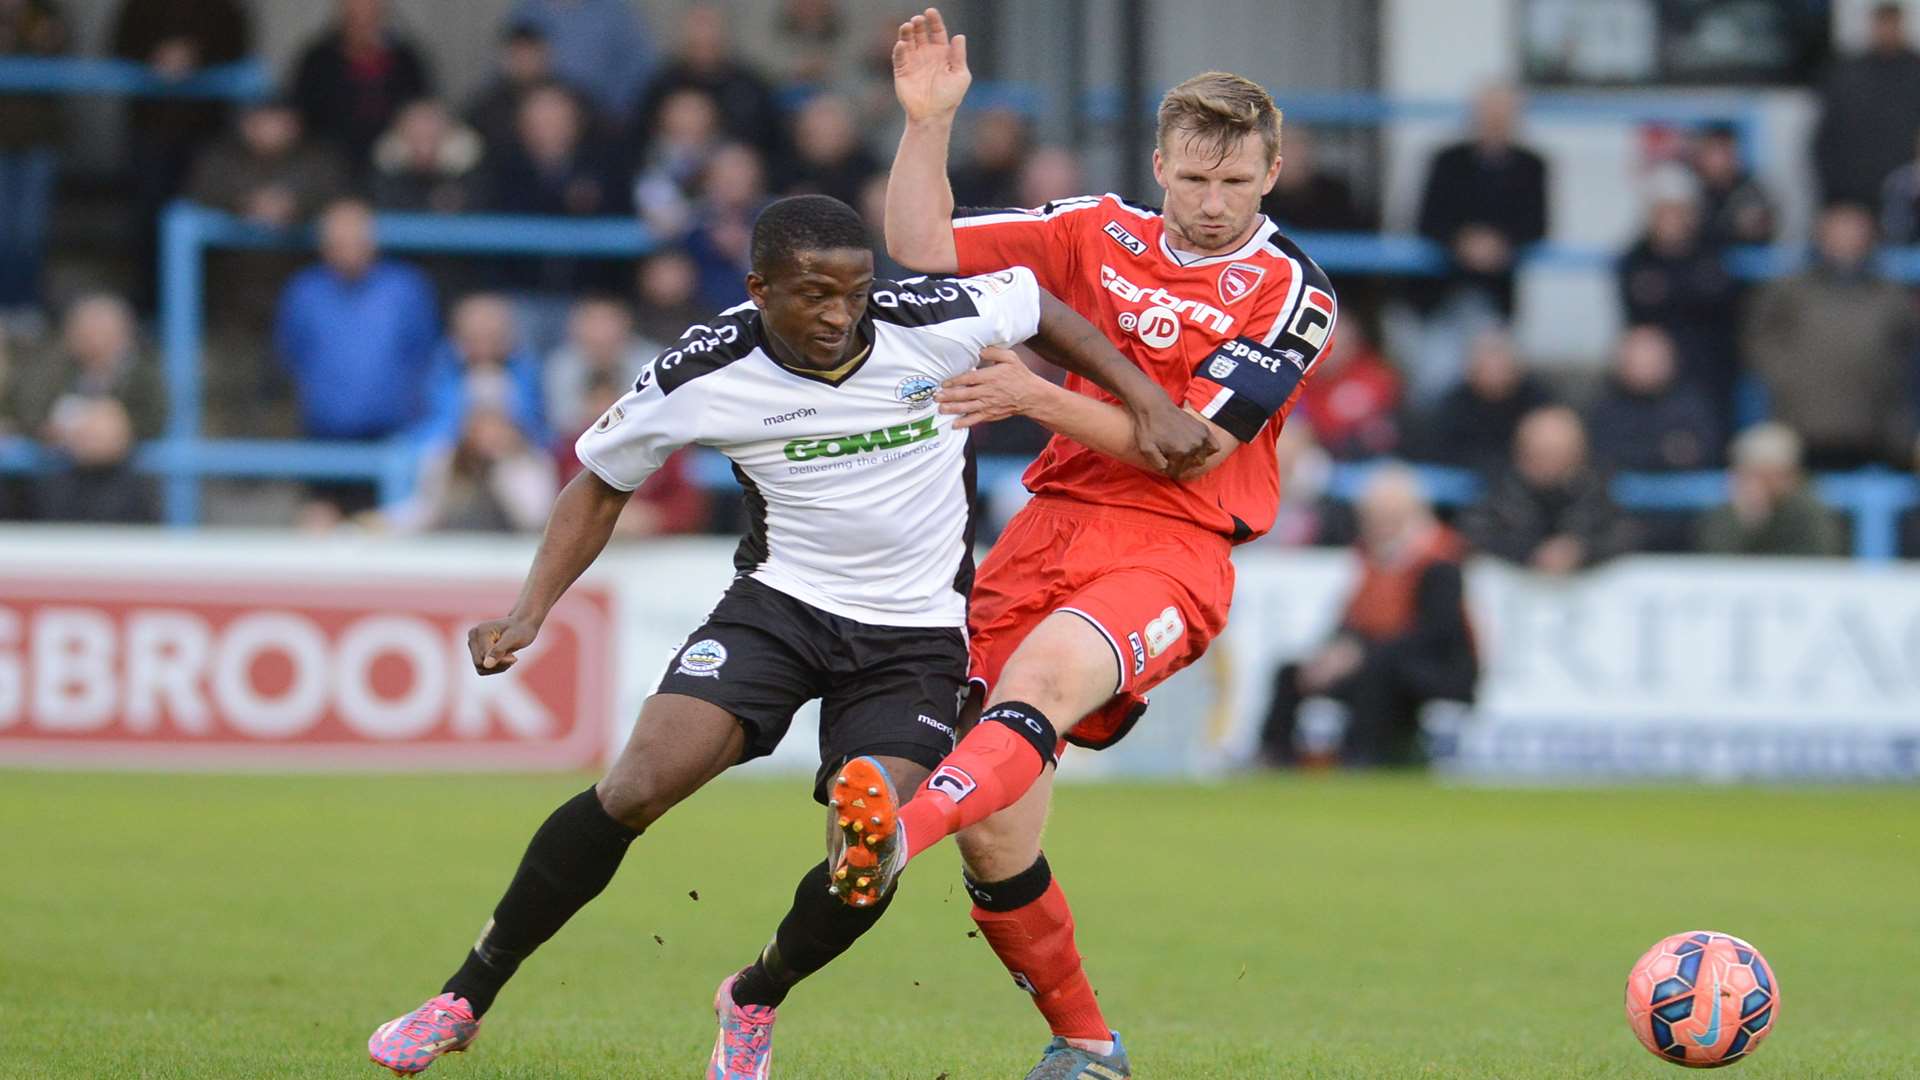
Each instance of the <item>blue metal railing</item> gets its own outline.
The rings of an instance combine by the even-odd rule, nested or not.
[[[256,100],[266,97],[272,90],[271,78],[263,61],[253,58],[205,69],[182,79],[167,79],[143,64],[130,60],[87,57],[11,57],[0,60],[0,93],[17,94],[126,96],[242,100]]]

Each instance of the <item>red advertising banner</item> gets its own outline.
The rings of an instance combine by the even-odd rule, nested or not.
[[[605,591],[582,583],[554,610],[534,647],[507,673],[480,678],[472,669],[465,638],[469,626],[504,612],[512,600],[511,584],[450,578],[334,574],[288,581],[261,571],[238,575],[191,570],[176,579],[126,572],[69,571],[20,575],[0,569],[0,764],[54,763],[110,767],[328,769],[563,769],[590,766],[604,754],[614,696],[612,603]]]

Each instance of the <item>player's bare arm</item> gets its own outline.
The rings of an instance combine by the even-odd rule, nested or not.
[[[1089,321],[1042,288],[1038,332],[1030,343],[1063,369],[1088,379],[1121,401],[1130,449],[1129,463],[1146,462],[1144,467],[1176,478],[1193,470],[1208,458],[1213,448],[1205,423],[1179,408],[1161,387],[1124,356]]]
[[[884,221],[887,250],[899,263],[925,273],[955,273],[959,267],[952,228],[954,199],[948,178],[948,150],[955,116],[971,80],[964,35],[949,35],[938,9],[930,8],[901,25],[892,53],[895,90],[908,120],[888,180]]]
[[[606,547],[630,493],[613,487],[590,470],[583,470],[564,488],[556,500],[533,563],[514,606],[506,617],[480,624],[469,631],[468,644],[476,671],[481,675],[498,674],[515,664],[518,651],[532,644],[552,607]]]
[[[1228,433],[1190,409],[1177,410],[1183,418],[1205,433],[1205,443],[1184,468],[1162,468],[1142,453],[1135,421],[1123,408],[1063,388],[1037,375],[1011,350],[991,348],[982,351],[982,366],[948,381],[938,396],[941,411],[958,416],[955,427],[966,428],[1016,415],[1027,416],[1051,431],[1135,467],[1181,480],[1192,480],[1211,472],[1241,444]]]

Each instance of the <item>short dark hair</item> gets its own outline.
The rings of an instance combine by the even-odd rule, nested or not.
[[[531,43],[544,45],[548,43],[548,34],[538,23],[523,20],[509,23],[502,35],[502,40],[508,43]]]
[[[852,207],[830,196],[811,194],[783,198],[770,203],[760,214],[754,224],[751,245],[751,264],[754,271],[764,276],[799,251],[848,248],[871,249],[871,239],[864,221]]]

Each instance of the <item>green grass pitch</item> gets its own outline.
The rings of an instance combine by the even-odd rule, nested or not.
[[[1128,1038],[1142,1080],[1222,1078],[1679,1077],[1629,1036],[1619,1000],[1627,967],[1661,934],[1706,927],[1749,937],[1772,960],[1783,989],[1782,1021],[1736,1077],[1920,1078],[1920,791],[1656,787],[1552,792],[1447,788],[1418,778],[1249,779],[1216,786],[1065,786],[1048,849],[1081,919],[1080,941],[1110,1017]],[[586,782],[586,777],[294,777],[104,776],[0,772],[0,1077],[380,1077],[362,1049],[370,1029],[433,993],[467,948],[542,815]],[[436,1064],[434,1078],[699,1077],[712,1036],[709,996],[722,975],[752,958],[783,910],[798,872],[821,856],[822,816],[798,780],[717,783],[638,840],[614,886],[525,967],[497,1004],[474,1051]],[[774,1068],[777,1078],[1016,1078],[1025,1076],[1046,1036],[1037,1016],[971,929],[951,847],[916,864],[891,915],[840,963],[798,989],[783,1010]]]

